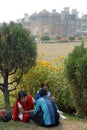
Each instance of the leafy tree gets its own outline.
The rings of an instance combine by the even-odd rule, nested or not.
[[[71,85],[71,90],[73,95],[74,103],[76,109],[79,116],[84,117],[86,117],[87,119],[87,48],[84,47],[84,44],[83,44],[80,46],[75,47],[75,48],[72,53],[69,54],[65,62],[65,69],[69,83],[71,84],[70,87]]]
[[[70,34],[69,39],[71,42],[75,40],[75,36],[71,35]]]
[[[48,42],[50,39],[50,37],[48,33],[44,33],[41,37],[42,42],[43,41],[47,40]]]
[[[60,40],[62,36],[60,35],[56,35],[56,39],[59,40]]]
[[[4,23],[3,25],[0,29],[0,74],[2,78],[1,79],[0,88],[4,95],[5,107],[8,110],[10,110],[10,106],[9,93],[12,91],[16,90],[22,76],[25,72],[29,71],[30,68],[35,64],[36,58],[36,53],[37,55],[36,49],[36,45],[37,44],[33,43],[33,39],[29,31],[22,27],[22,25],[20,24],[14,23],[12,22],[9,24]],[[17,74],[17,76],[13,76],[15,75],[16,72]]]

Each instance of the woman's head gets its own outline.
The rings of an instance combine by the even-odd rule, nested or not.
[[[27,95],[25,91],[21,90],[18,94],[18,100],[21,101],[26,102],[27,98]]]
[[[46,83],[43,83],[41,86],[41,88],[44,88],[48,93],[49,87],[50,86]]]

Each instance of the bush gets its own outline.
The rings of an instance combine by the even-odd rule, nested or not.
[[[49,41],[50,39],[49,35],[45,35],[45,33],[41,38],[42,41]]]
[[[71,42],[75,40],[75,36],[71,35],[68,37]]]
[[[84,117],[86,117],[87,119],[87,48],[84,47],[84,44],[83,44],[80,46],[75,47],[75,48],[72,53],[68,55],[68,57],[65,61],[65,69],[69,83],[71,84],[71,90],[73,95],[74,103],[76,109],[79,116]]]
[[[56,35],[56,40],[60,40],[62,36],[60,35]]]
[[[68,85],[68,83],[65,77],[64,72],[64,64],[63,62],[64,60],[62,56],[57,59],[55,59],[56,64],[55,66],[53,65],[49,62],[47,62],[37,61],[37,63],[35,67],[32,67],[28,73],[24,75],[19,88],[22,89],[23,89],[34,96],[35,97],[37,91],[40,87],[43,82],[47,82],[49,84],[51,93],[58,99],[59,108],[63,110],[64,111],[69,111],[69,113],[72,109],[72,113],[74,109],[73,108],[73,104],[72,99],[73,101]]]

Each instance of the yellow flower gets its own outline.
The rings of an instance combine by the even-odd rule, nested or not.
[[[54,57],[54,61],[57,61],[59,59],[55,58]]]
[[[43,62],[44,67],[45,66],[49,66],[51,63],[47,61],[48,62]]]
[[[64,56],[60,56],[61,59],[64,59]]]

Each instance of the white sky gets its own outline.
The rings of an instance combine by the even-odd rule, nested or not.
[[[65,7],[70,7],[70,11],[75,8],[76,9],[80,12],[79,13],[80,17],[83,14],[87,14],[87,0],[0,0],[0,23],[3,22],[16,21],[16,19],[21,18],[25,17],[24,16],[24,13],[28,13],[29,15],[29,17],[32,13],[37,12],[37,13],[43,10],[44,9],[45,9],[50,12],[54,9],[56,9],[56,11],[60,13],[63,9]]]

